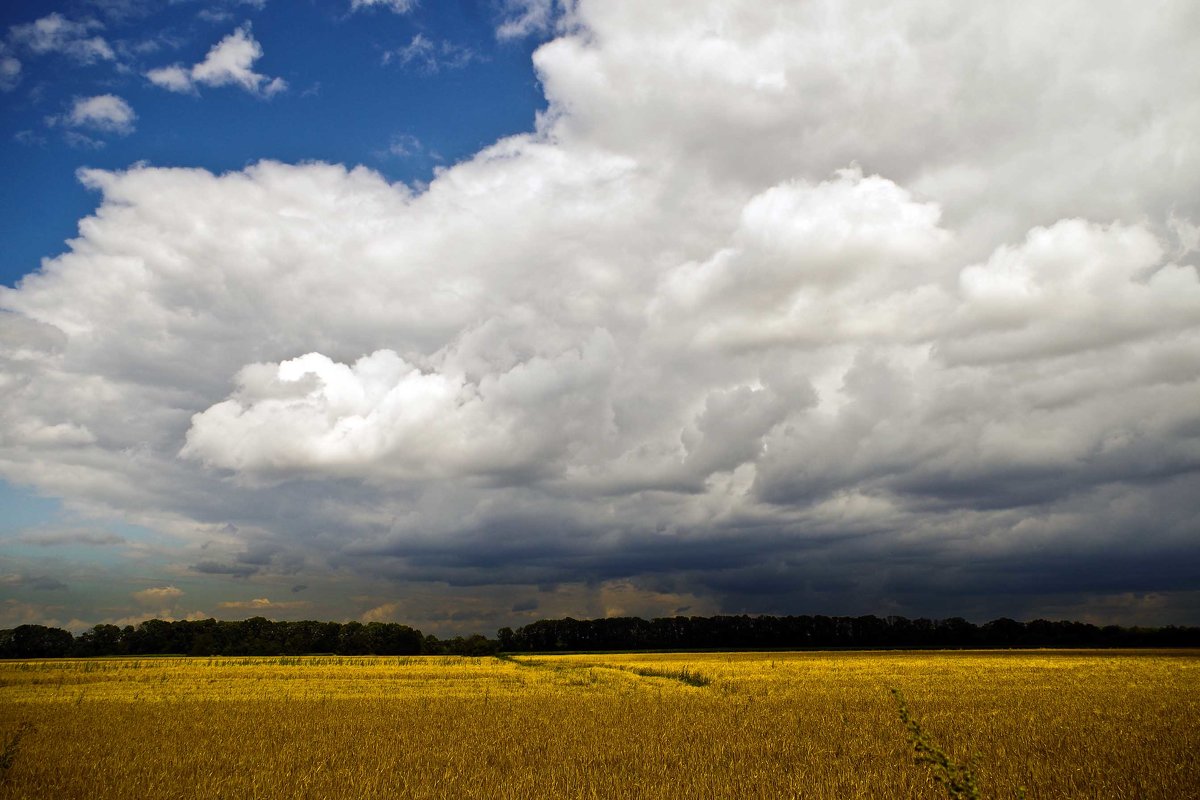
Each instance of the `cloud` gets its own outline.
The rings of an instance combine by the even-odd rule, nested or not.
[[[26,603],[10,598],[0,601],[0,625],[7,627],[13,627],[24,624],[38,624],[52,627],[56,627],[61,624],[55,613],[62,611],[62,606],[52,606],[41,604]]]
[[[179,538],[191,552],[192,574],[398,587],[339,605],[345,615],[523,620],[530,609],[502,612],[536,597],[538,614],[673,610],[997,615],[1154,593],[1182,619],[1196,565],[1194,476],[1200,467],[1200,279],[1188,236],[1200,217],[1200,157],[1190,144],[1200,113],[1195,21],[1186,3],[1166,4],[1155,16],[1117,9],[1075,36],[1085,3],[1030,10],[914,3],[856,15],[813,4],[697,3],[688,7],[615,1],[583,4],[533,59],[550,104],[531,133],[505,139],[442,171],[420,192],[361,167],[263,162],[232,173],[147,167],[80,173],[100,199],[66,252],[0,295],[5,406],[0,412],[0,474]]]
[[[407,46],[391,51],[387,51],[383,57],[383,63],[387,64],[395,61],[403,67],[415,69],[424,74],[431,75],[446,70],[462,69],[474,61],[482,61],[482,57],[473,49],[445,40],[435,42],[420,34],[416,34]]]
[[[16,588],[28,588],[39,591],[57,591],[67,589],[67,585],[61,581],[49,575],[29,575],[18,573],[8,573],[0,575],[0,585]]]
[[[1176,257],[1186,256],[1200,250],[1200,226],[1187,219],[1180,218],[1171,213],[1166,223],[1174,234],[1178,242],[1175,252]]]
[[[23,67],[21,61],[9,53],[7,46],[0,41],[0,92],[9,92],[16,88],[20,81]]]
[[[184,93],[195,92],[197,85],[216,87],[235,85],[252,94],[269,97],[286,90],[288,84],[281,77],[271,78],[253,71],[252,66],[263,54],[262,46],[252,36],[250,24],[246,23],[224,38],[210,49],[204,60],[189,68],[177,64],[150,70],[144,74],[150,82],[169,91]]]
[[[417,7],[419,4],[418,0],[351,0],[350,9],[351,12],[359,11],[364,9],[383,8],[391,11],[397,14],[407,14]]]
[[[196,621],[210,619],[212,616],[200,610],[196,610],[186,613],[180,610],[175,613],[168,609],[162,609],[156,612],[148,612],[136,613],[120,617],[109,617],[102,620],[102,624],[111,624],[119,627],[136,626],[148,620],[155,619],[170,622],[179,620]],[[79,620],[73,620],[67,627],[81,632],[96,623],[84,623]]]
[[[150,606],[168,606],[183,596],[184,592],[175,586],[161,586],[159,587],[152,587],[132,593],[132,597],[140,604]]]
[[[92,64],[98,61],[112,61],[116,57],[110,45],[100,36],[89,36],[92,31],[103,28],[102,24],[93,20],[74,22],[55,12],[30,23],[10,27],[11,40],[38,55],[58,53],[84,65]]]
[[[41,591],[58,591],[68,589],[68,585],[57,579],[50,576],[38,576],[29,579],[27,584],[30,588]]]
[[[133,132],[137,116],[129,104],[120,97],[110,94],[75,99],[70,111],[54,120],[58,123],[72,127],[84,127],[104,133],[127,135]]]
[[[1159,240],[1142,226],[1115,224],[1103,226],[1075,219],[1031,230],[1022,245],[1000,247],[985,263],[968,266],[959,275],[960,303],[954,312],[966,321],[962,338],[951,338],[942,344],[941,355],[952,361],[1006,361],[1067,354],[1147,337],[1162,336],[1194,326],[1200,295],[1194,268],[1163,262],[1165,252]]]
[[[259,565],[235,564],[206,560],[193,565],[189,568],[198,573],[210,575],[226,575],[234,577],[247,577],[260,571]]]
[[[350,365],[336,363],[316,352],[278,364],[251,365],[240,372],[238,395],[195,416],[181,455],[242,472],[266,473],[316,470],[387,471],[414,477],[478,473],[499,476],[508,471],[537,470],[562,444],[562,433],[587,424],[586,412],[604,413],[604,408],[583,398],[566,403],[555,421],[562,427],[551,436],[536,439],[518,434],[535,422],[527,414],[536,407],[547,423],[545,402],[564,392],[581,392],[605,379],[615,345],[607,334],[599,330],[586,342],[563,353],[519,363],[504,372],[472,383],[457,364],[448,364],[444,371],[423,371],[388,350],[378,351]]]
[[[85,135],[77,131],[66,131],[63,135],[63,139],[71,148],[82,150],[98,150],[102,149],[107,145],[104,140]]]
[[[308,607],[311,604],[307,601],[272,601],[267,598],[256,598],[248,601],[230,601],[218,603],[219,608],[234,610],[284,610]]]
[[[153,84],[174,92],[184,93],[194,91],[193,80],[191,70],[178,65],[173,65],[150,70],[144,74]]]
[[[31,531],[20,536],[16,539],[22,543],[44,547],[67,546],[76,545],[103,546],[123,544],[127,541],[121,536],[110,533],[84,529],[80,530],[63,530]]]
[[[418,156],[424,154],[426,150],[424,146],[416,136],[409,134],[399,134],[392,137],[391,141],[387,150],[387,154],[403,158],[408,158]]]
[[[502,19],[496,30],[497,38],[501,40],[512,40],[525,38],[535,35],[546,35],[552,31],[556,20],[555,0],[504,0],[502,11]]]
[[[256,12],[266,7],[267,0],[223,0],[223,4],[226,8],[219,7],[222,3],[217,3],[218,7],[211,7],[202,9],[197,13],[198,18],[209,22],[218,23],[228,21],[234,17],[233,8],[240,6],[248,6]]]
[[[397,620],[400,609],[400,603],[386,603],[372,608],[362,614],[361,621],[366,623],[373,622],[391,622]]]

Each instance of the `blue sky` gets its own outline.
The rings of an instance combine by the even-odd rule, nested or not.
[[[76,0],[5,3],[0,19],[0,508],[0,628],[31,621],[70,627],[207,616],[398,620],[437,634],[485,632],[550,616],[795,613],[1084,619],[1135,625],[1200,621],[1200,404],[1200,55],[1194,3],[1116,4],[1100,19],[1086,1],[1042,5],[797,3],[767,0],[216,1]]]

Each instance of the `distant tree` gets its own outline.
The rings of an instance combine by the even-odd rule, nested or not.
[[[422,648],[422,637],[419,631],[397,623],[388,623],[372,622],[367,624],[365,632],[367,645],[371,653],[379,655],[408,655],[420,653]]]
[[[57,658],[69,655],[74,647],[74,639],[68,631],[41,625],[27,624],[0,633],[0,657],[9,658]]]
[[[83,657],[119,654],[122,650],[122,632],[119,627],[109,624],[97,624],[87,631],[79,635],[75,640],[73,650],[74,654]]]
[[[370,648],[367,630],[361,622],[352,621],[342,625],[338,636],[336,652],[343,655],[361,655],[370,653]]]
[[[1026,636],[1026,625],[1009,618],[999,618],[982,625],[981,632],[984,643],[991,646],[1013,647],[1023,644]]]

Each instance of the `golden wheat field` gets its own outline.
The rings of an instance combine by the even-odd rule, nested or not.
[[[519,656],[511,659],[443,657],[128,658],[0,663],[0,798],[902,798],[947,796],[928,765],[918,763],[890,688],[898,688],[928,737],[956,761],[970,762],[983,797],[1062,798],[1183,798],[1200,796],[1200,652],[1042,652],[836,653],[742,653]]]

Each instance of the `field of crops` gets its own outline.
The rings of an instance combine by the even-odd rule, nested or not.
[[[1179,798],[1200,796],[1200,652],[799,653],[534,656],[471,659],[454,657],[158,658],[0,663],[0,798],[324,798],[780,798],[945,798],[931,766],[918,762],[891,688],[898,689],[928,738],[958,763],[970,763],[984,797],[1064,798]]]

